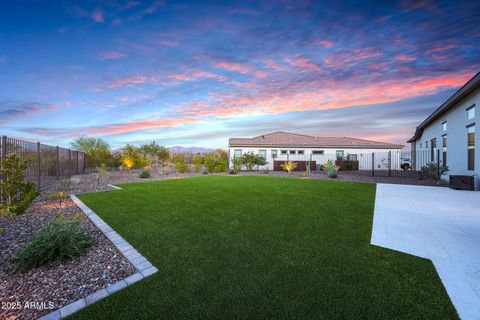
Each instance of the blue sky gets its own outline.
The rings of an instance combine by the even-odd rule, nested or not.
[[[13,1],[0,3],[0,134],[65,146],[74,138],[84,135],[104,138],[114,148],[130,143],[138,144],[155,140],[161,144],[226,148],[228,137],[246,137],[279,130],[326,136],[347,136],[403,143],[412,135],[415,127],[462,84],[479,71],[480,6],[471,1],[417,1],[378,3],[371,2],[265,1],[214,2],[132,1]]]

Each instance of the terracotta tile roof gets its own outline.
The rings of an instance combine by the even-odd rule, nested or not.
[[[251,138],[229,138],[229,146],[245,146],[284,147],[316,147],[320,148],[333,147],[351,148],[394,149],[400,149],[404,147],[403,145],[387,143],[347,137],[319,137],[279,131]]]

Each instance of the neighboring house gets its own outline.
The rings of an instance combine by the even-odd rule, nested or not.
[[[399,157],[399,150],[405,146],[401,145],[346,137],[319,137],[278,131],[276,132],[262,135],[252,138],[229,138],[229,162],[231,168],[234,157],[239,157],[248,152],[252,152],[266,158],[269,164],[261,168],[272,170],[282,170],[280,165],[286,161],[291,160],[298,163],[297,171],[304,171],[307,165],[307,161],[310,161],[312,171],[319,170],[320,166],[330,160],[344,159],[348,156],[353,160],[359,160],[359,170],[370,170],[373,162],[375,169],[388,169],[388,158],[392,151],[396,153],[394,157]],[[371,158],[374,151],[378,155],[374,157],[374,161],[360,161],[363,156]],[[392,161],[396,163],[400,166],[399,161]]]
[[[476,175],[476,182],[478,187],[478,176],[480,173],[480,135],[478,126],[480,125],[480,112],[479,108],[480,98],[480,73],[478,73],[449,98],[418,126],[413,137],[407,142],[411,143],[412,154],[417,154],[417,158],[419,154],[426,153],[428,160],[438,162],[449,167],[449,174],[454,175]],[[416,166],[418,170],[421,165],[420,159],[417,159]]]

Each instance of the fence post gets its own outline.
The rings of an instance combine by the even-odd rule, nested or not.
[[[391,166],[392,162],[391,155],[391,149],[388,153],[388,175],[390,178],[392,173]]]
[[[3,136],[2,137],[2,147],[0,155],[0,168],[3,168],[3,162],[6,158],[7,152],[7,136],[5,135]],[[0,204],[4,203],[3,202],[3,190],[0,190]],[[1,175],[0,176],[0,181],[1,183],[3,179]]]
[[[68,178],[72,177],[71,176],[71,170],[72,172],[71,167],[72,167],[71,158],[71,149],[68,149],[68,158],[69,162],[67,163],[69,163],[68,168],[69,166],[69,174]]]
[[[38,190],[41,190],[41,147],[40,142],[37,142],[37,159],[38,171],[37,169],[38,176],[37,178]]]
[[[56,146],[56,155],[57,171],[57,182],[60,178],[60,171],[59,154],[59,148],[60,147]]]
[[[77,149],[76,154],[76,173],[78,176],[79,172],[79,152]]]
[[[440,149],[435,150],[437,151],[437,177],[440,178]]]
[[[375,154],[376,153],[372,152],[372,177],[374,176],[374,172],[375,158]]]

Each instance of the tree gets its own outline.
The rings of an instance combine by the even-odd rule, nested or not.
[[[111,164],[111,155],[110,148],[109,144],[100,138],[96,138],[83,136],[78,138],[71,142],[72,148],[79,151],[83,151],[86,155],[86,167],[96,167],[101,165],[102,163],[107,164]]]
[[[248,171],[251,171],[255,165],[257,160],[255,154],[252,152],[246,152],[248,153],[244,153],[242,157],[243,159],[243,163],[247,168]]]
[[[254,161],[254,163],[257,167],[257,171],[259,166],[263,166],[268,164],[268,162],[267,162],[265,157],[258,155],[256,155]]]
[[[233,162],[234,172],[240,172],[243,165],[243,161],[242,157],[234,157]]]
[[[149,165],[153,168],[156,173],[159,162],[162,162],[168,159],[170,155],[169,151],[166,147],[158,145],[155,141],[149,144],[140,145],[139,150],[143,157],[147,160]]]
[[[215,172],[216,166],[217,166],[217,162],[220,157],[220,155],[219,153],[214,151],[215,152],[210,152],[205,154],[204,159],[204,163],[206,168],[210,173]]]
[[[204,162],[204,159],[202,155],[201,154],[198,154],[194,155],[192,160],[195,168],[195,172],[197,173],[200,172],[201,166]]]
[[[129,169],[134,168],[142,168],[146,166],[147,162],[147,160],[142,155],[138,147],[128,144],[124,147],[123,152],[122,163],[125,167]]]
[[[179,173],[183,173],[187,171],[188,167],[188,165],[189,164],[185,163],[185,158],[183,153],[176,153],[178,154],[174,154],[172,158],[172,161],[177,169]]]

